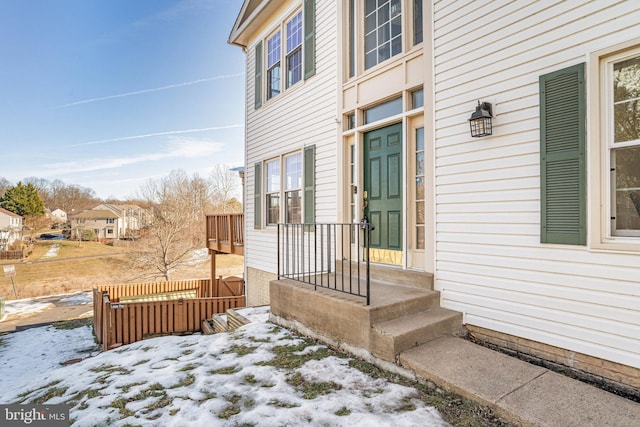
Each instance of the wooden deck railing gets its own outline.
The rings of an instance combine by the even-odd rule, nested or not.
[[[244,255],[244,214],[240,213],[234,214],[224,214],[206,215],[206,234],[207,248],[218,252],[241,255]]]
[[[93,295],[94,315],[94,335],[105,351],[122,345],[132,343],[154,335],[193,332],[201,331],[202,321],[210,318],[215,314],[224,313],[231,308],[245,307],[246,303],[245,297],[242,293],[242,287],[238,288],[237,284],[243,281],[238,278],[229,278],[234,280],[228,280],[220,286],[222,293],[230,294],[237,290],[240,294],[217,297],[199,296],[206,294],[210,295],[213,291],[209,279],[175,282],[144,283],[109,286],[94,289]],[[160,300],[130,300],[131,297],[139,296],[144,299],[150,294],[168,294],[195,290],[198,298],[187,298]],[[127,301],[119,301],[123,297]]]

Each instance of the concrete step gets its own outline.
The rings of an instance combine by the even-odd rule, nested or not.
[[[442,336],[457,333],[462,329],[462,313],[438,307],[428,309],[373,325],[371,341],[371,352],[376,356],[389,361],[395,361],[397,356],[403,351],[415,347]]]
[[[427,272],[415,270],[407,270],[400,267],[378,264],[370,264],[370,279],[374,281],[414,287],[421,289],[433,290],[433,274]],[[343,269],[347,273],[350,263],[336,262],[336,270],[339,274]],[[366,267],[364,263],[360,263],[360,276],[363,281],[366,274]],[[357,276],[358,263],[351,263],[351,270],[353,277]]]
[[[375,287],[372,287],[371,305],[369,309],[370,324],[372,325],[381,323],[413,314],[419,312],[439,307],[440,297],[439,291],[425,290],[406,286],[382,284],[376,283]]]

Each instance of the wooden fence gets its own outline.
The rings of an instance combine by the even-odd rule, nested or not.
[[[18,260],[24,258],[24,251],[22,250],[9,250],[7,251],[0,251],[0,260]]]
[[[246,301],[243,294],[218,297],[200,296],[213,291],[209,279],[188,281],[147,283],[107,286],[94,289],[93,295],[94,315],[94,335],[105,351],[123,345],[138,341],[150,336],[177,333],[197,332],[201,331],[202,320],[211,318],[214,314],[225,313],[228,309],[245,307]],[[139,296],[143,299],[151,294],[177,293],[196,289],[197,298],[186,298],[148,301],[130,300],[131,297]],[[237,284],[238,278],[231,278],[230,284]],[[122,297],[127,301],[119,301]]]

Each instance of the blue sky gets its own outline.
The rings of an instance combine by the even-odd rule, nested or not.
[[[241,49],[227,44],[227,38],[242,4],[240,0],[3,0],[0,4],[0,175],[14,184],[28,176],[56,180],[93,189],[99,198],[134,196],[144,181],[165,176],[174,168],[206,177],[216,164],[238,166],[243,164],[244,115],[244,55]]]

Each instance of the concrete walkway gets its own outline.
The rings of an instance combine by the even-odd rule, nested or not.
[[[489,407],[502,417],[527,426],[572,427],[608,426],[617,427],[640,427],[640,404],[554,372],[455,337],[446,336],[401,353],[400,361],[403,366],[412,370],[419,376]]]

